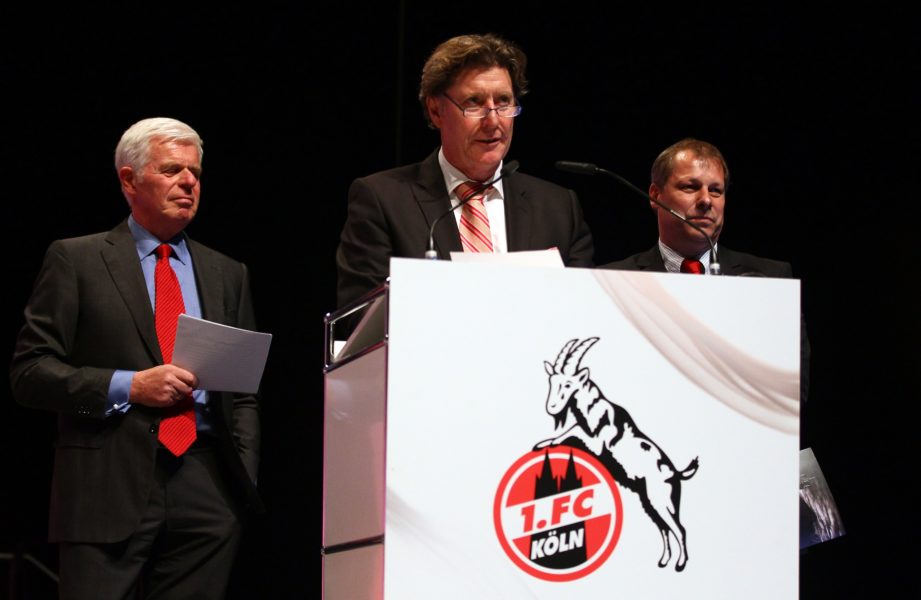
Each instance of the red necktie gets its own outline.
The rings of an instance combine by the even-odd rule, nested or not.
[[[491,233],[487,212],[483,201],[486,193],[492,186],[477,191],[473,197],[462,206],[459,230],[462,244],[465,252],[493,252]],[[466,182],[458,185],[455,190],[458,198],[462,200],[475,190],[481,187],[477,182]]]
[[[161,244],[156,250],[158,258],[155,270],[155,325],[158,339],[165,364],[171,363],[179,315],[185,311],[180,285],[175,273],[170,265],[169,259],[172,251],[168,244]],[[166,409],[165,415],[160,424],[158,438],[160,442],[176,456],[183,454],[196,439],[196,423],[192,398],[190,394],[185,400],[178,403],[172,408]]]
[[[704,274],[705,270],[704,266],[700,260],[684,258],[681,264],[680,271],[683,273],[700,274]]]

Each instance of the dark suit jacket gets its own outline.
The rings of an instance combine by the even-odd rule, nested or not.
[[[724,275],[758,276],[784,278],[793,278],[792,266],[788,263],[759,257],[746,253],[737,252],[720,245],[717,252],[720,266]],[[652,271],[665,272],[665,266],[658,245],[651,249],[599,267],[603,269]]]
[[[53,478],[49,535],[51,541],[106,543],[124,540],[136,529],[146,508],[154,476],[160,410],[133,404],[126,413],[104,417],[110,380],[115,369],[143,370],[163,363],[155,331],[154,318],[134,239],[125,221],[109,232],[53,242],[49,248],[25,312],[25,324],[19,335],[11,369],[11,384],[18,403],[58,413],[58,435]],[[211,392],[220,460],[230,486],[241,492],[241,499],[261,509],[255,489],[259,450],[259,417],[257,397]],[[187,238],[204,318],[231,326],[256,329],[246,267]]]
[[[718,249],[718,259],[723,275],[740,276],[757,276],[781,278],[793,278],[793,269],[789,263],[755,256],[750,254],[734,251],[721,245]],[[604,269],[666,272],[664,262],[657,244],[651,249],[599,267]],[[808,398],[810,347],[804,319],[801,311],[801,401],[805,402]]]
[[[358,298],[383,283],[389,274],[390,257],[422,257],[428,248],[429,232],[433,221],[452,208],[436,151],[422,162],[374,174],[354,181],[349,192],[348,214],[337,253],[338,281],[338,303],[340,307]],[[503,181],[508,251],[536,250],[558,247],[566,266],[592,267],[593,246],[591,235],[574,192],[528,175],[514,173]],[[440,259],[449,259],[449,252],[463,250],[455,218],[449,215],[439,221],[434,234],[435,245]]]

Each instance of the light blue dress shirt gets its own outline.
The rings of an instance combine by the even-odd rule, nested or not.
[[[200,318],[202,315],[191,256],[184,237],[178,236],[168,242],[174,251],[169,260],[180,284],[186,314]],[[128,225],[134,238],[150,301],[152,310],[155,308],[155,280],[154,276],[157,258],[155,251],[161,241],[139,224],[130,215]],[[116,370],[109,384],[107,416],[117,412],[125,412],[130,409],[129,396],[131,384],[135,371]],[[200,390],[193,391],[198,432],[209,431],[211,418],[207,392]]]

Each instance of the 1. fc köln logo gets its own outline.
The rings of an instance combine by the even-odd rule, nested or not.
[[[570,581],[585,576],[603,564],[618,542],[622,522],[622,508],[620,495],[612,477],[592,456],[580,450],[562,446],[549,450],[533,451],[523,456],[507,471],[500,484],[494,501],[494,521],[497,535],[506,553],[517,566],[533,576],[550,581]]]
[[[684,469],[677,469],[662,449],[648,436],[642,432],[624,407],[610,400],[592,380],[588,368],[581,365],[583,356],[600,338],[594,337],[583,340],[573,339],[565,344],[553,364],[545,362],[549,388],[544,409],[556,423],[556,436],[539,441],[505,473],[494,498],[494,524],[500,543],[513,562],[528,574],[550,581],[570,581],[590,574],[608,559],[618,542],[623,517],[618,485],[638,495],[642,508],[657,529],[663,547],[657,566],[664,568],[674,560],[674,571],[683,572],[688,560],[686,534],[679,512],[682,484],[698,471],[698,459],[692,459]]]

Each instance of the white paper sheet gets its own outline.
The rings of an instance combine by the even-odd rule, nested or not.
[[[451,261],[456,262],[470,262],[525,266],[554,267],[561,267],[565,266],[557,248],[550,248],[545,250],[521,251],[502,253],[485,253],[451,252]]]
[[[195,374],[199,380],[198,388],[203,390],[248,393],[255,393],[258,389],[265,365],[272,338],[271,334],[256,332],[232,327],[182,314],[179,318],[172,363]]]

